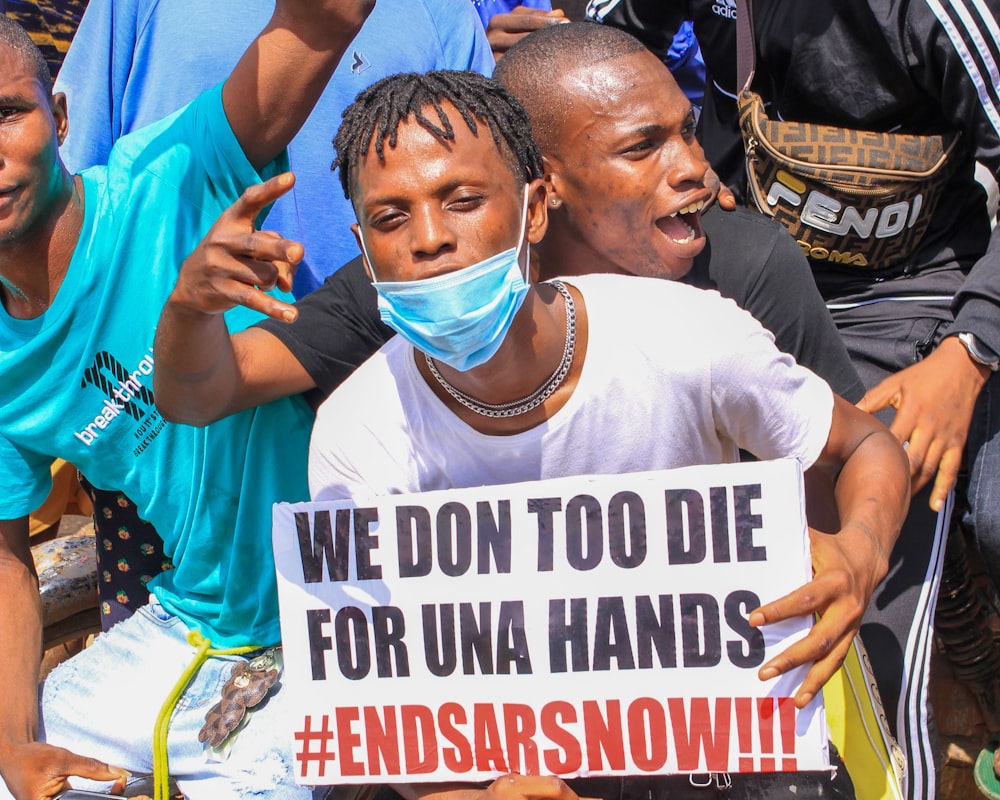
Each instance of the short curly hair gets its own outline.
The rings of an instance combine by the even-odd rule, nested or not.
[[[362,91],[343,114],[343,120],[333,142],[336,153],[333,169],[339,169],[340,180],[346,198],[351,199],[351,180],[360,159],[367,156],[372,144],[380,161],[384,161],[386,140],[390,149],[396,145],[399,125],[411,116],[426,130],[446,141],[454,141],[454,129],[441,104],[448,101],[458,112],[474,135],[480,123],[487,125],[497,146],[515,176],[526,182],[541,177],[543,172],[541,155],[532,137],[528,116],[518,101],[500,85],[477,73],[442,70],[423,73],[402,73],[384,78]]]

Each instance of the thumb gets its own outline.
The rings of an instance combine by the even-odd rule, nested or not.
[[[894,386],[888,385],[888,381],[884,381],[866,392],[856,405],[861,410],[870,413],[874,413],[883,409],[889,406],[897,391]]]
[[[717,200],[719,207],[726,211],[734,211],[737,205],[735,195],[727,184],[721,184],[717,198]]]
[[[116,787],[124,788],[126,780],[132,776],[130,772],[120,767],[111,765],[94,758],[72,754],[67,751],[61,772],[69,776],[75,776],[97,781],[114,781]]]

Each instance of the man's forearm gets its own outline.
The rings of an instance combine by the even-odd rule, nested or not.
[[[0,547],[0,608],[4,609],[0,617],[0,647],[5,655],[6,692],[4,701],[0,706],[0,772],[4,772],[8,766],[12,748],[34,741],[37,737],[38,725],[37,695],[42,645],[42,607],[27,537],[27,520],[22,525],[18,520],[17,531],[23,530],[24,541]],[[9,531],[14,523],[1,522]]]
[[[338,63],[374,6],[376,0],[277,0],[272,19],[237,64],[223,88],[223,102],[229,122],[249,161],[259,170],[284,149],[312,111]]]
[[[841,521],[839,536],[848,536],[854,545],[850,551],[856,556],[855,563],[868,565],[873,579],[868,594],[886,573],[890,554],[897,539],[908,509],[909,501],[909,465],[904,452],[890,432],[884,429],[871,433],[861,442],[847,461],[836,480],[835,494]]]
[[[154,349],[155,356],[154,391],[158,408],[167,420],[194,425],[203,425],[230,413],[239,382],[239,372],[229,332],[222,314],[206,314],[187,308],[183,308],[168,300],[161,315],[156,334]]]

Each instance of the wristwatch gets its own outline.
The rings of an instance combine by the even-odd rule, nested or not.
[[[972,332],[962,332],[957,335],[958,340],[964,345],[971,359],[978,364],[986,367],[993,372],[1000,370],[1000,356],[983,343]]]

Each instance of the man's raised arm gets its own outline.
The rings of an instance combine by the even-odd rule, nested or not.
[[[274,16],[250,46],[234,68],[223,89],[223,102],[228,120],[249,161],[258,169],[271,161],[287,146],[306,120],[325,88],[343,54],[374,7],[376,0],[276,0]]]
[[[280,319],[291,320],[296,315],[293,307],[265,294],[275,286],[290,291],[294,267],[303,256],[301,245],[254,229],[258,213],[293,186],[291,174],[277,176],[261,186],[252,186],[219,220],[182,267],[178,283],[167,302],[157,328],[155,388],[161,413],[175,421],[204,424],[233,411],[310,388],[313,383],[301,365],[276,338],[262,331],[245,331],[244,357],[236,355],[222,313],[240,304]],[[337,65],[374,6],[374,0],[277,0],[272,19],[243,55],[223,87],[222,99],[227,119],[248,160],[258,170],[275,159],[297,133],[322,94]],[[262,365],[260,382],[252,378],[249,386],[242,380],[242,366]]]

